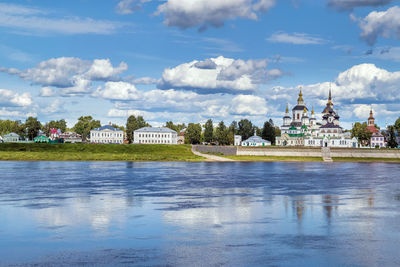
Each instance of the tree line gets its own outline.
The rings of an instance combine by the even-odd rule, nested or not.
[[[265,122],[262,128],[258,128],[249,119],[243,119],[238,122],[234,120],[229,126],[225,125],[224,121],[220,121],[215,128],[213,122],[210,118],[204,125],[204,131],[202,131],[202,124],[189,123],[185,131],[185,143],[190,144],[209,143],[213,143],[221,145],[229,145],[234,144],[234,135],[240,135],[244,141],[245,140],[256,134],[262,138],[269,141],[273,144],[275,144],[275,138],[280,135],[280,129],[274,125],[272,119]]]

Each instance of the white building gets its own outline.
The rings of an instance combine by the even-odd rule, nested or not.
[[[310,120],[308,116],[307,108],[304,104],[301,90],[300,92],[297,105],[293,109],[293,117],[290,118],[288,106],[286,109],[285,115],[283,118],[283,124],[281,127],[282,135],[276,138],[276,144],[279,146],[301,146],[324,147],[338,147],[342,148],[349,147],[358,147],[358,140],[345,133],[339,122],[340,117],[337,112],[333,108],[331,90],[329,90],[328,102],[322,113],[323,117],[322,118],[321,124],[317,123],[315,116],[314,109],[312,109]]]
[[[242,141],[242,136],[240,135],[234,135],[234,146],[240,146]]]
[[[115,128],[110,125],[106,125],[99,128],[94,129],[90,131],[90,142],[93,143],[114,144],[123,144],[124,140],[124,133],[122,130]]]
[[[155,127],[145,127],[134,131],[134,139],[133,143],[136,144],[178,144],[178,137],[177,132],[168,128],[164,127],[157,128]]]
[[[256,130],[254,133],[254,136],[251,137],[246,140],[242,141],[241,145],[244,146],[250,146],[254,147],[263,146],[271,146],[271,142],[263,139],[260,137],[256,135]]]

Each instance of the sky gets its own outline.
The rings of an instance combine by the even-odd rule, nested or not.
[[[400,115],[400,1],[392,0],[116,0],[99,1],[91,0],[24,0],[0,1],[0,119],[24,120],[29,116],[35,116],[43,123],[53,120],[65,119],[71,128],[80,116],[90,115],[104,124],[113,123],[124,125],[129,115],[142,115],[152,126],[160,126],[171,120],[176,123],[204,122],[212,118],[215,124],[222,120],[227,124],[234,120],[248,119],[259,126],[272,117],[276,125],[281,125],[286,106],[294,107],[301,87],[306,105],[314,109],[319,120],[331,87],[334,106],[341,117],[341,125],[348,130],[355,121],[366,121],[372,108],[378,125],[382,128],[393,123]]]

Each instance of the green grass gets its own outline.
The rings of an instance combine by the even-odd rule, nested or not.
[[[19,161],[200,161],[204,158],[194,155],[191,151],[191,146],[187,145],[134,145],[102,144],[39,144],[31,143],[27,144],[11,143],[4,143],[0,145],[0,160]]]
[[[323,161],[322,158],[318,157],[304,157],[286,156],[224,156],[227,158],[240,161],[310,161],[314,162],[319,161]]]

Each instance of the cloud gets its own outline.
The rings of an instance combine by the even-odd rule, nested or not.
[[[39,96],[44,97],[50,97],[55,96],[55,94],[54,90],[50,87],[42,87],[40,91],[40,92]]]
[[[358,7],[362,7],[371,6],[375,7],[378,6],[382,6],[390,3],[394,0],[329,0],[328,3],[329,6],[335,8],[339,10],[351,10]]]
[[[106,82],[104,86],[99,87],[94,93],[93,96],[100,97],[105,99],[114,100],[138,100],[139,98],[139,93],[135,86],[132,84],[125,82],[119,81],[121,82]]]
[[[71,57],[61,57],[59,58],[54,58],[41,62],[35,67],[21,71],[16,69],[0,68],[0,71],[5,72],[12,75],[16,75],[25,80],[30,81],[34,84],[43,86],[44,87],[51,87],[62,88],[62,95],[72,95],[90,93],[92,81],[110,81],[121,80],[116,76],[127,70],[128,67],[126,63],[122,62],[117,67],[113,67],[109,59],[96,59],[92,61]]]
[[[371,105],[367,105],[363,104],[364,105],[356,105],[353,111],[354,115],[358,118],[361,119],[365,119],[365,121],[368,117],[371,109]],[[373,109],[374,113],[376,112]],[[375,116],[377,115],[376,113]]]
[[[42,112],[48,114],[52,114],[56,113],[65,112],[64,107],[64,102],[59,99],[55,99],[57,100],[51,102],[48,106],[42,109]]]
[[[134,11],[139,10],[142,8],[142,4],[148,2],[152,1],[150,0],[122,0],[117,4],[116,11],[117,13],[123,15],[132,14]]]
[[[231,113],[235,114],[236,115],[265,115],[265,117],[268,111],[267,104],[267,103],[265,99],[258,96],[250,95],[238,95],[232,99],[232,103],[230,109]]]
[[[296,33],[290,34],[283,32],[279,32],[272,34],[268,39],[267,37],[267,41],[275,43],[285,43],[299,45],[305,45],[310,44],[317,45],[326,43],[327,41],[323,39],[318,37],[314,37],[308,34],[304,33]]]
[[[346,103],[382,103],[400,101],[400,95],[398,94],[400,87],[400,71],[396,72],[391,72],[377,67],[373,64],[359,64],[361,65],[356,65],[338,75],[334,83],[327,82],[303,86],[305,92],[318,97],[325,98],[331,85],[335,99]]]
[[[275,5],[275,0],[233,0],[225,1],[203,0],[191,1],[193,0],[168,0],[163,4],[159,5],[157,10],[156,15],[164,14],[164,24],[168,26],[178,27],[182,29],[185,29],[193,27],[199,27],[200,32],[204,30],[209,26],[216,27],[220,27],[224,25],[224,21],[239,18],[257,20],[259,13],[263,13],[267,11]]]
[[[158,85],[159,89],[175,89],[192,90],[201,93],[217,93],[226,92],[235,94],[254,91],[260,83],[264,83],[277,78],[284,74],[278,69],[266,70],[267,60],[249,60],[245,61],[240,59],[236,60],[219,56],[221,57],[207,59],[204,61],[197,61],[197,60],[179,65],[177,67],[165,69],[163,73],[162,78]]]
[[[377,12],[379,11],[374,11],[370,13],[364,18],[353,18],[359,22],[359,26],[362,31],[360,35],[361,39],[365,40],[369,45],[373,45],[376,41],[379,36],[385,38],[389,38],[393,36],[398,39],[400,38],[400,6],[394,6],[385,11]]]
[[[135,84],[141,84],[145,85],[156,84],[159,82],[159,79],[157,79],[149,77],[141,77],[143,78],[134,79],[133,82]]]
[[[85,73],[85,77],[91,80],[107,80],[114,77],[119,74],[127,70],[128,66],[125,62],[121,62],[118,67],[114,68],[111,63],[109,59],[95,59],[87,72]]]
[[[32,117],[36,117],[38,115],[35,113],[30,112],[26,112],[19,110],[9,110],[4,107],[0,109],[0,117],[3,118],[7,119],[14,118],[26,118],[32,116]]]
[[[374,49],[372,54],[367,57],[376,59],[392,61],[396,62],[400,62],[400,47],[376,47],[378,48]]]
[[[60,18],[60,15],[50,16],[47,11],[21,5],[4,3],[0,3],[0,27],[12,29],[14,33],[33,34],[111,34],[115,32],[125,24],[118,22],[95,20],[90,18],[68,17]]]
[[[0,89],[0,105],[6,106],[17,107],[27,107],[31,105],[32,103],[32,99],[30,93],[24,93],[20,94],[13,91],[4,89]]]

